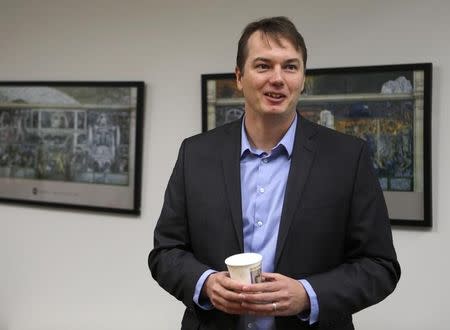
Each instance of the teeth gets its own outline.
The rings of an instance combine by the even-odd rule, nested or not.
[[[270,96],[268,97],[277,98],[282,98],[282,95],[281,94],[271,93],[266,93],[266,95]]]

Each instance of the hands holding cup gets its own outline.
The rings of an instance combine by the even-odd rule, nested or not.
[[[228,257],[225,262],[229,272],[220,272],[211,274],[205,282],[203,288],[203,292],[209,299],[215,308],[230,314],[245,314],[269,316],[295,315],[305,310],[309,309],[309,298],[305,290],[300,282],[280,274],[272,273],[261,273],[262,256],[254,253],[244,253]]]

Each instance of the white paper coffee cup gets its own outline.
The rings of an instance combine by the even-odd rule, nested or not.
[[[226,264],[231,278],[242,283],[249,284],[262,282],[261,273],[262,255],[255,253],[243,253],[239,254],[233,255],[224,260]]]

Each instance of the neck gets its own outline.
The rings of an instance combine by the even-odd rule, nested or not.
[[[248,139],[252,146],[269,153],[277,144],[282,138],[289,128],[295,117],[295,113],[293,113],[286,117],[274,116],[254,116],[246,114],[245,118],[245,127]]]

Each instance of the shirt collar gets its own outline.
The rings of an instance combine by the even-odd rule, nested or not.
[[[292,154],[296,131],[297,123],[298,118],[296,113],[294,119],[289,128],[282,138],[272,150],[272,151],[280,147],[278,146],[283,146],[287,153],[289,158],[290,158]],[[249,141],[245,128],[245,118],[243,118],[241,128],[241,159],[246,153],[250,152],[254,154],[260,155],[264,152],[256,148],[252,147]]]

